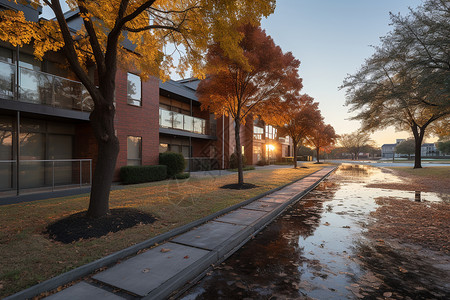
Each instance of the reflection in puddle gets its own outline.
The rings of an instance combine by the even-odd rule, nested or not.
[[[402,246],[395,249],[383,243],[369,239],[365,234],[369,225],[375,221],[371,215],[379,206],[374,199],[381,197],[390,197],[426,201],[443,201],[438,195],[431,193],[420,193],[364,187],[368,182],[402,182],[392,174],[371,166],[342,165],[335,173],[275,221],[185,294],[181,299],[268,299],[273,298],[328,299],[392,297],[408,296],[415,299],[440,297],[450,292],[450,287],[442,283],[443,274],[449,270],[450,262],[447,255],[447,271],[435,266],[426,265],[425,260],[418,265],[407,257],[414,257],[415,253],[409,252],[404,257]],[[425,276],[431,280],[424,280]]]

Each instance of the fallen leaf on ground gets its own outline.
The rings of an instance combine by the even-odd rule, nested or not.
[[[189,257],[187,254],[185,257],[184,255],[184,259],[188,259]]]
[[[165,253],[171,251],[171,249],[166,248],[162,248],[160,251],[160,252]]]
[[[142,270],[142,273],[148,273],[150,270],[150,268],[146,268]]]
[[[234,285],[236,285],[236,287],[243,289],[247,289],[245,288],[247,287],[240,282],[238,282]]]

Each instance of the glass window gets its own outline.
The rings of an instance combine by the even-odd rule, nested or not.
[[[188,146],[182,146],[182,153],[185,158],[189,158],[190,156],[190,147]]]
[[[32,70],[37,71],[41,71],[41,66],[42,62],[34,57],[33,55],[26,54],[21,52],[19,56],[19,66],[22,67]]]
[[[175,112],[172,112],[173,118],[173,128],[176,129],[183,129],[183,115]]]
[[[134,105],[137,106],[141,106],[141,81],[140,77],[134,74],[128,73],[127,80],[127,94],[128,104]]]
[[[171,112],[160,108],[159,111],[159,115],[160,121],[159,125],[162,127],[167,128],[172,128],[172,114]]]
[[[254,126],[254,139],[261,140],[263,136],[264,132],[264,129],[260,127]]]
[[[1,57],[1,53],[0,55],[0,96],[3,98],[9,99],[13,99],[14,95],[15,77],[15,66],[11,64],[2,61]]]
[[[73,146],[73,137],[70,135],[53,134],[49,134],[47,138],[48,142],[47,149],[47,159],[55,160],[64,159],[71,159],[73,156],[72,152]],[[72,162],[62,161],[58,161],[46,164],[47,167],[46,172],[46,184],[51,185],[54,179],[54,183],[59,185],[72,183],[72,177],[74,176],[73,169],[74,164]]]
[[[20,186],[23,188],[32,188],[44,186],[45,180],[45,165],[42,161],[45,157],[45,134],[27,132],[29,133],[20,133],[20,157],[21,161],[20,166]]]
[[[253,149],[254,159],[256,162],[261,160],[262,156],[262,150],[261,146],[254,146]]]
[[[170,146],[170,150],[169,150],[170,152],[181,153],[181,145],[177,145],[171,144]]]
[[[275,139],[277,134],[277,128],[276,130],[273,126],[269,125],[266,125],[265,128],[265,137],[269,139]]]
[[[12,63],[13,59],[13,51],[9,49],[2,47],[0,47],[0,61],[11,63]]]
[[[142,138],[140,137],[128,136],[127,139],[127,165],[141,165],[142,163]]]
[[[191,133],[194,129],[194,118],[190,116],[186,116],[185,114],[184,119],[184,130],[191,131]]]
[[[159,146],[159,153],[163,153],[168,151],[168,144],[164,143],[160,143]]]

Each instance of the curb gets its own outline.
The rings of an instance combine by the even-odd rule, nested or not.
[[[186,291],[193,286],[211,270],[213,269],[214,265],[220,264],[232,255],[278,217],[289,207],[297,203],[302,198],[315,188],[333,172],[338,168],[334,167],[311,186],[293,197],[287,202],[281,205],[271,214],[263,218],[252,225],[248,227],[254,230],[247,235],[238,239],[234,239],[232,242],[217,248],[212,251],[217,253],[218,259],[210,263],[209,267],[205,268],[202,272],[192,272],[187,276],[182,274],[184,281],[177,277],[177,282],[182,281],[186,283],[173,288],[173,285],[167,287],[163,286],[153,292],[142,299],[175,299],[182,295]],[[194,270],[198,270],[197,266]],[[290,184],[297,182],[297,180]]]
[[[324,169],[322,169],[306,176],[258,195],[205,217],[182,226],[157,236],[114,253],[47,280],[5,298],[4,300],[28,299],[36,296],[44,292],[49,291],[88,275],[92,273],[97,269],[111,265],[124,258],[134,255],[140,250],[154,246],[155,244],[159,244],[209,221],[234,210],[282,189]],[[272,215],[260,221],[254,225],[259,228],[254,231],[247,239],[241,240],[239,247],[234,247],[223,257],[223,261],[236,251],[252,237],[260,231],[283,212],[285,208],[298,200],[317,186],[323,180],[331,174],[337,167],[333,167],[330,171],[308,189],[295,196],[288,202],[283,205]],[[177,288],[183,285],[177,282],[177,287],[173,288],[174,284],[169,286],[173,287],[169,293],[161,291],[157,296],[169,295]]]

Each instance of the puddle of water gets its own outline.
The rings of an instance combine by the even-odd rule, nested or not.
[[[390,173],[377,168],[366,166],[343,165],[328,179],[266,228],[231,257],[182,296],[182,299],[274,299],[279,298],[326,299],[365,298],[370,299],[394,296],[409,295],[415,299],[422,299],[445,296],[447,290],[450,296],[450,287],[442,283],[442,269],[414,263],[399,254],[399,249],[384,248],[365,237],[368,225],[375,220],[369,214],[379,208],[374,199],[380,197],[392,197],[416,200],[416,192],[410,192],[363,187],[370,182],[402,182],[399,178]],[[432,193],[421,193],[420,201],[444,201]],[[400,262],[410,270],[417,269],[416,273],[411,272],[405,273],[395,264]],[[446,257],[445,266],[450,274],[450,259]],[[439,274],[435,279],[432,274]],[[411,258],[413,253],[407,253]]]

